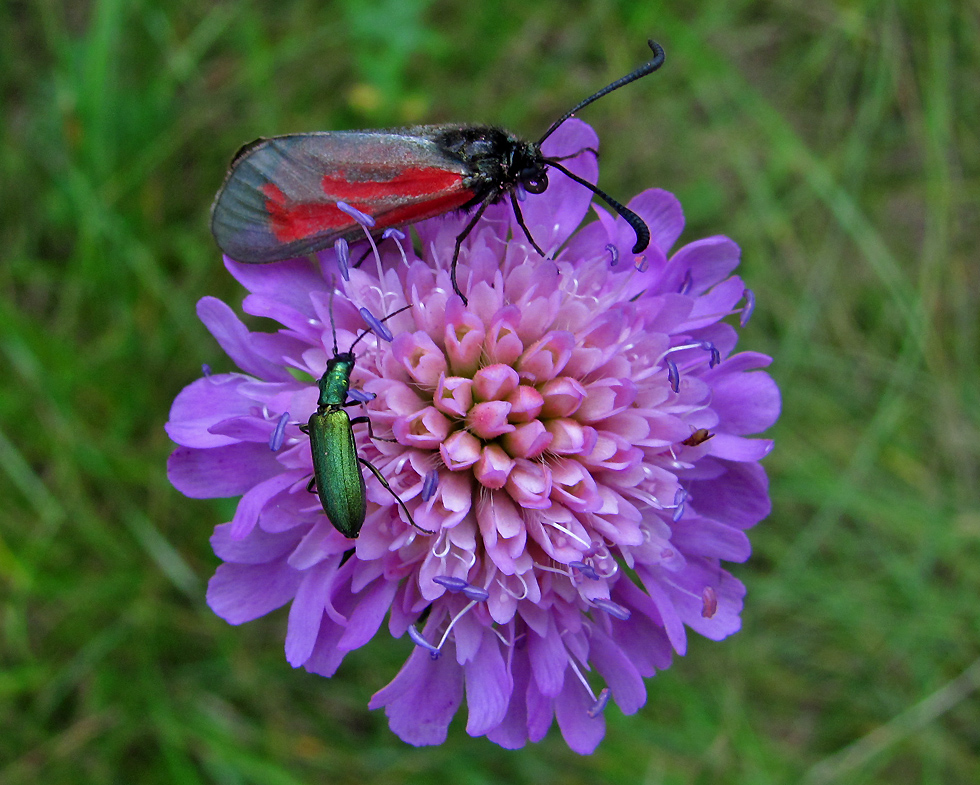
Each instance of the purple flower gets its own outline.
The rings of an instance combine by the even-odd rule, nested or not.
[[[371,700],[371,708],[384,707],[393,731],[411,745],[440,744],[465,695],[468,732],[513,749],[544,737],[554,718],[573,751],[591,753],[604,735],[603,707],[609,698],[630,715],[646,701],[644,680],[686,651],[686,628],[718,641],[739,629],[744,586],[720,566],[722,561],[745,561],[751,550],[745,531],[769,513],[767,478],[759,464],[772,442],[748,437],[769,427],[778,416],[781,399],[761,353],[734,353],[741,304],[753,301],[734,271],[740,251],[730,239],[716,235],[669,252],[684,227],[681,207],[670,193],[649,189],[629,203],[651,228],[652,244],[639,258],[630,251],[636,238],[623,220],[597,208],[598,220],[578,229],[590,206],[590,192],[555,172],[544,195],[528,195],[521,209],[535,241],[556,259],[541,258],[529,245],[507,204],[491,207],[462,246],[458,276],[469,306],[452,293],[448,267],[465,214],[440,217],[417,224],[421,256],[402,237],[390,236],[344,281],[333,251],[321,253],[318,264],[297,260],[270,265],[225,264],[249,292],[242,309],[284,325],[275,334],[250,332],[223,302],[204,297],[198,313],[242,373],[211,374],[192,383],[176,398],[167,430],[178,446],[168,464],[172,484],[191,498],[243,495],[233,520],[216,528],[211,544],[223,562],[209,584],[208,602],[218,615],[236,625],[290,603],[285,650],[290,664],[330,677],[348,652],[371,641],[386,618],[389,632],[413,646],[402,671]],[[369,415],[376,438],[354,425],[359,453],[379,470],[412,513],[416,529],[391,494],[367,471],[367,518],[356,542],[335,531],[308,485],[312,472],[309,438],[299,428],[317,407],[317,383],[335,349],[329,307],[332,288],[337,347],[343,353],[367,327],[359,309],[379,318],[411,305],[383,324],[395,338],[389,345],[370,333],[359,342],[351,385],[366,401],[351,412]],[[599,145],[590,127],[571,120],[545,144],[546,155],[561,156]],[[594,156],[586,152],[564,163],[593,183],[598,175]]]

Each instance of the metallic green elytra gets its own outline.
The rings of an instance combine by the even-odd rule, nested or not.
[[[326,371],[318,382],[320,392],[317,409],[301,429],[309,435],[313,464],[313,481],[324,511],[333,526],[346,537],[357,538],[366,516],[366,488],[360,465],[367,467],[379,481],[394,497],[406,514],[411,525],[428,534],[434,533],[416,525],[410,512],[376,467],[358,455],[353,426],[362,423],[367,423],[370,437],[375,438],[369,418],[362,416],[350,419],[345,407],[359,405],[359,401],[347,401],[351,375],[355,365],[354,345],[370,331],[365,331],[356,338],[348,351],[341,353],[337,351],[335,336],[334,357],[328,360]],[[407,306],[389,315],[387,319],[411,306]]]
[[[335,528],[347,537],[356,538],[366,517],[366,489],[359,463],[352,421],[344,407],[349,386],[349,378],[354,366],[353,354],[348,353],[329,359],[326,372],[319,381],[320,394],[317,411],[310,416],[307,429],[310,438],[314,469],[314,482],[325,513]],[[368,418],[355,418],[360,422]]]

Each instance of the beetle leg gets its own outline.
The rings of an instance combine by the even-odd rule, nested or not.
[[[415,523],[413,517],[405,504],[402,500],[394,491],[379,470],[368,461],[358,456],[358,461],[369,469],[383,486],[395,499],[405,512],[408,517],[409,521],[413,527],[427,534],[435,534],[435,532],[422,528]]]

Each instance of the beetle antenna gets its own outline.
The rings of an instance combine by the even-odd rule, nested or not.
[[[382,319],[378,320],[379,323],[383,323],[392,318],[400,313],[406,311],[413,306],[409,304],[398,309]],[[370,328],[369,328],[358,335],[352,343],[348,350],[348,353],[352,353],[355,345],[368,334],[374,331]]]
[[[336,287],[336,281],[332,276],[331,281],[331,287],[329,299],[329,312],[333,341],[333,350],[335,358],[339,354],[336,331],[334,312],[334,298]]]
[[[576,182],[586,187],[603,200],[631,226],[636,236],[636,242],[632,250],[634,254],[641,253],[650,243],[650,231],[643,219],[634,212],[610,196],[593,184],[583,179],[552,159],[544,159],[548,165],[557,169]]]
[[[563,115],[560,119],[553,123],[537,142],[539,147],[557,128],[581,109],[607,94],[643,77],[659,69],[664,64],[665,54],[663,48],[657,43],[652,40],[648,40],[648,44],[654,54],[654,58],[627,75],[613,82],[579,103]]]

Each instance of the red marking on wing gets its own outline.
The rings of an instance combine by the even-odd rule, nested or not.
[[[285,195],[279,187],[271,183],[266,183],[259,188],[267,198],[265,204],[270,220],[270,229],[278,241],[286,243],[303,239],[317,233],[331,229],[340,230],[352,227],[356,224],[349,215],[338,209],[334,203],[289,203]],[[362,209],[359,205],[355,204],[358,209]]]
[[[407,168],[388,180],[349,180],[342,170],[337,176],[325,175],[321,181],[322,190],[331,199],[344,201],[350,203],[358,199],[375,200],[394,197],[416,198],[456,188],[463,178],[463,174],[440,168]]]
[[[271,231],[278,241],[285,243],[301,240],[316,234],[332,231],[340,234],[357,228],[356,221],[336,206],[336,201],[342,201],[377,219],[376,230],[401,225],[445,213],[466,203],[472,196],[472,190],[460,187],[464,175],[438,168],[409,168],[387,181],[351,181],[339,176],[324,176],[321,182],[326,195],[334,202],[291,203],[281,189],[273,183],[266,183],[259,188],[266,197],[265,207],[269,215]],[[413,204],[398,204],[399,198],[415,200]]]

